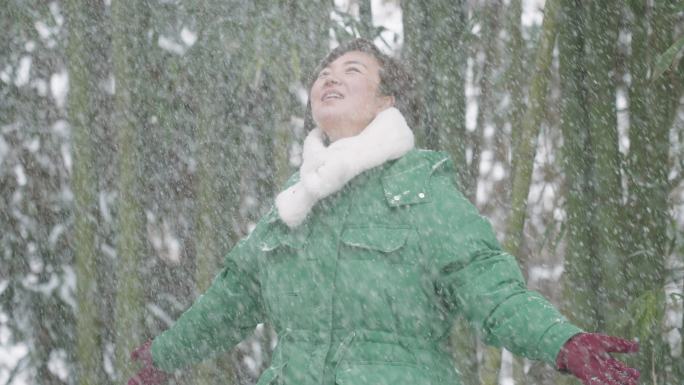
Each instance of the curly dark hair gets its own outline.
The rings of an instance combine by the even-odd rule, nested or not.
[[[319,73],[332,62],[347,52],[358,51],[372,55],[378,62],[381,68],[379,72],[380,78],[379,92],[384,96],[393,96],[395,100],[394,106],[403,114],[410,127],[417,128],[420,121],[422,108],[416,93],[415,80],[400,61],[381,52],[371,41],[361,38],[356,38],[340,45],[327,54],[324,59],[320,62],[308,80],[307,88],[309,92]],[[306,127],[311,129],[314,125],[309,101],[307,106],[306,119]]]

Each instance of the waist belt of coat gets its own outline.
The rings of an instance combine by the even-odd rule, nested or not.
[[[289,343],[294,343],[301,342],[317,346],[327,346],[330,342],[332,350],[328,352],[325,365],[323,363],[323,383],[328,384],[334,383],[335,374],[339,365],[346,358],[347,352],[351,346],[367,343],[376,343],[393,344],[401,346],[410,351],[422,350],[433,352],[439,350],[438,345],[438,341],[430,340],[426,338],[420,338],[404,336],[389,332],[373,330],[337,330],[333,331],[333,340],[330,339],[330,332],[326,331],[302,330],[298,330],[286,329],[279,338],[279,345],[283,341],[283,346]]]

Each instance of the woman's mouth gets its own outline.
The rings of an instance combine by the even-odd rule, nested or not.
[[[334,99],[341,99],[345,97],[340,93],[336,91],[328,91],[322,94],[321,101],[324,101]]]

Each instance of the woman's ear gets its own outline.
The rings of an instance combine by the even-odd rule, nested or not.
[[[381,96],[381,105],[380,103],[381,110],[388,109],[386,108],[393,107],[395,104],[395,97],[392,95]]]

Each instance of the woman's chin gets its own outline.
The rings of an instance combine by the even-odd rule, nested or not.
[[[344,126],[347,119],[345,119],[345,114],[333,111],[325,111],[325,112],[314,115],[314,120],[319,128],[320,127],[323,131],[327,133],[331,130],[336,130]]]

